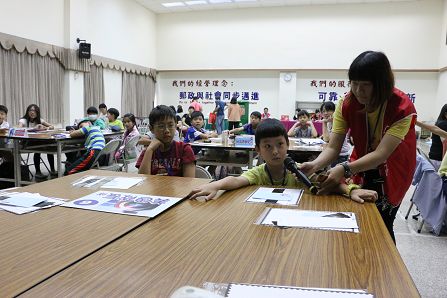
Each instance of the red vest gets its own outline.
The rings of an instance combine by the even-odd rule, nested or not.
[[[406,94],[396,88],[394,88],[392,97],[387,101],[381,135],[383,137],[392,124],[410,115],[413,115],[409,130],[404,139],[384,163],[378,167],[381,176],[385,178],[384,189],[390,203],[395,206],[400,204],[411,183],[416,164],[416,138],[414,126],[416,117],[416,111],[414,106]],[[348,125],[351,130],[351,136],[355,144],[351,159],[353,161],[367,154],[368,138],[368,129],[366,112],[362,112],[364,105],[359,103],[353,95],[349,93],[343,103],[342,108],[342,114]],[[356,176],[354,180],[359,181],[360,176]]]

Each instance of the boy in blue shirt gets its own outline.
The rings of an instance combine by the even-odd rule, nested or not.
[[[185,136],[184,141],[186,143],[188,143],[196,141],[203,139],[208,139],[213,137],[217,137],[217,134],[213,132],[208,131],[203,128],[204,124],[204,117],[202,113],[203,112],[196,111],[192,113],[191,118],[191,125],[188,129]]]
[[[85,153],[75,161],[66,167],[65,175],[69,175],[90,169],[99,153],[105,146],[105,140],[103,134],[97,126],[92,126],[89,119],[83,119],[78,125],[79,129],[69,133],[72,138],[85,136],[86,138],[84,145],[86,149]]]
[[[230,134],[237,134],[241,133],[251,135],[255,135],[255,134],[257,127],[261,121],[261,113],[257,111],[255,111],[250,114],[250,123],[243,125],[243,126],[229,131]]]

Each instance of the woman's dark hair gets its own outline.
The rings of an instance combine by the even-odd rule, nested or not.
[[[436,122],[437,124],[439,121],[446,120],[447,120],[446,114],[447,112],[447,104],[445,104],[442,108]]]
[[[322,112],[325,111],[335,111],[335,107],[336,108],[334,103],[330,101],[326,102],[323,102],[320,108],[320,109]]]
[[[98,111],[96,107],[92,106],[88,108],[87,111],[87,115],[94,114],[98,114]]]
[[[159,105],[152,109],[152,110],[149,115],[149,122],[152,127],[158,122],[163,120],[166,119],[171,119],[171,118],[175,121],[176,118],[175,111],[172,110],[172,108],[165,105]]]
[[[107,112],[115,116],[115,120],[116,119],[118,118],[120,114],[118,110],[114,108],[109,108]]]
[[[237,104],[237,98],[236,97],[232,97],[230,103],[233,104]]]
[[[102,108],[108,109],[107,108],[107,107],[104,103],[102,103],[100,104],[99,105],[100,110]]]
[[[177,113],[183,113],[183,109],[181,105],[178,105],[177,108]]]
[[[123,121],[125,117],[126,119],[126,117],[129,118],[130,121],[135,125],[136,125],[136,120],[134,114],[130,113],[125,114],[123,117]]]
[[[370,104],[369,104],[372,109],[376,109],[378,107],[392,96],[395,82],[393,73],[388,59],[383,52],[365,51],[358,56],[351,64],[348,74],[350,81],[370,81],[373,85],[373,92]],[[354,96],[351,91],[350,96]]]
[[[28,128],[30,123],[41,124],[40,108],[35,104],[32,104],[27,107],[25,115],[21,118],[27,120],[27,127],[28,125]],[[32,109],[33,107],[36,113],[36,117],[33,121],[29,116],[29,110]]]
[[[262,139],[275,137],[282,136],[286,139],[287,145],[289,145],[289,141],[287,133],[284,126],[279,120],[270,118],[264,120],[257,126],[255,134],[255,143],[258,148]]]

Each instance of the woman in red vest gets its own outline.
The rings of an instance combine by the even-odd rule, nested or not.
[[[338,157],[347,131],[351,128],[351,136],[354,142],[354,148],[349,162],[342,163],[329,170],[327,179],[321,183],[319,194],[327,194],[344,179],[352,178],[355,184],[348,185],[350,190],[360,187],[377,191],[378,199],[375,203],[394,242],[393,224],[395,216],[403,198],[411,183],[416,163],[416,139],[414,126],[416,115],[415,107],[406,94],[394,87],[394,78],[389,61],[384,53],[368,51],[359,55],[352,63],[349,70],[349,78],[351,86],[351,90],[344,99],[339,101],[334,114],[332,135],[328,146],[314,161],[302,164],[301,169],[308,174],[313,173],[328,166]],[[363,199],[358,202],[363,203]]]

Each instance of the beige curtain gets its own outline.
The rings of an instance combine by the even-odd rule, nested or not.
[[[50,123],[62,123],[63,107],[64,70],[57,59],[49,56],[32,55],[25,51],[18,53],[14,47],[8,50],[0,47],[0,104],[4,105],[9,109],[8,116],[8,121],[11,126],[17,125],[19,120],[25,113],[26,109],[29,104],[36,104],[40,107],[41,117]]]
[[[127,72],[123,72],[122,81],[122,87],[121,106],[122,114],[128,113],[132,113],[138,117],[147,117],[152,109],[154,101],[155,93],[155,82],[152,77],[145,75],[139,75]]]
[[[104,103],[104,84],[103,67],[98,67],[95,65],[90,65],[90,72],[84,74],[84,109],[86,110],[88,107],[93,106],[98,107],[100,103]]]

